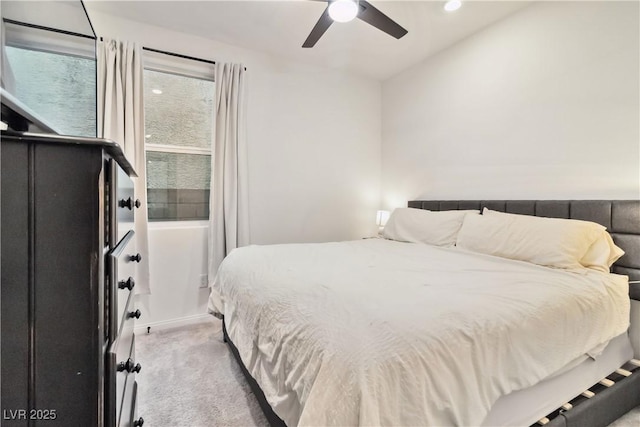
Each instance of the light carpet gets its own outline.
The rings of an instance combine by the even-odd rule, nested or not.
[[[136,355],[144,369],[137,376],[139,389],[138,413],[145,419],[145,427],[172,427],[176,426],[205,427],[221,426],[230,427],[267,427],[268,423],[236,362],[222,338],[222,322],[212,317],[209,321],[194,325],[163,331],[153,331],[149,334],[136,335]],[[640,427],[640,406],[613,423],[608,427]]]
[[[144,368],[137,376],[139,391],[138,414],[144,418],[146,427],[170,427],[179,426],[198,427],[221,426],[254,426],[267,427],[268,423],[236,362],[222,338],[222,322],[212,317],[210,321],[170,330],[153,331],[149,334],[136,335],[136,358]]]

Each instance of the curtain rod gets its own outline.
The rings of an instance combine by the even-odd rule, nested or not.
[[[200,58],[184,55],[166,51],[147,47],[143,47],[142,49],[148,51],[167,55],[180,58],[206,63],[213,65],[217,63],[214,61],[208,60]],[[100,36],[100,41],[104,40]],[[247,67],[244,67],[245,72]]]
[[[91,36],[84,34],[67,31],[48,27],[34,24],[27,23],[6,18],[3,18],[3,22],[20,26],[59,33],[62,34],[80,37],[95,40],[96,38],[95,36]]]
[[[181,58],[186,59],[202,62],[214,65],[217,64],[215,63],[217,62],[204,59],[193,57],[175,53],[170,52],[156,49],[145,47],[143,47],[143,50],[145,50],[153,52],[167,55]],[[245,72],[246,71],[246,67],[244,67]]]

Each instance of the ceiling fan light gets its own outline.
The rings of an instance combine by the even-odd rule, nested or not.
[[[448,12],[452,12],[457,10],[461,7],[462,3],[461,0],[450,0],[446,2],[444,6],[444,10]]]
[[[329,5],[328,9],[329,15],[334,21],[343,23],[344,22],[348,22],[352,20],[357,16],[358,12],[358,6],[357,1],[351,0],[335,0]]]

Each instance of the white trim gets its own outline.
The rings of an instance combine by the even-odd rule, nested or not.
[[[194,147],[172,145],[156,144],[144,144],[147,151],[161,152],[165,152],[183,154],[210,155],[211,155],[211,147],[206,148]]]
[[[207,63],[192,60],[185,58],[181,58],[147,50],[143,50],[143,65],[145,70],[181,75],[185,77],[195,78],[203,80],[214,81],[215,73],[215,65]]]
[[[194,72],[190,70],[185,71],[184,69],[174,68],[169,67],[165,66],[160,66],[153,64],[145,64],[143,69],[147,70],[162,73],[176,75],[184,77],[189,78],[207,81],[214,82],[213,77],[206,77]]]
[[[139,335],[147,333],[147,328],[150,327],[150,333],[165,330],[172,329],[180,327],[205,323],[213,317],[211,314],[201,314],[181,318],[143,324],[135,324],[134,333]]]
[[[152,230],[183,229],[203,228],[207,228],[210,226],[208,220],[183,220],[179,221],[149,221],[149,229]]]
[[[22,49],[39,51],[49,53],[77,57],[90,60],[95,62],[95,46],[96,40],[92,39],[35,28],[22,26],[10,23],[5,23],[5,28],[6,36],[5,45],[11,47]]]

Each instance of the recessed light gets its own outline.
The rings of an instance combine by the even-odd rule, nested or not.
[[[452,12],[457,10],[461,7],[462,3],[460,0],[450,0],[446,2],[444,6],[444,10],[448,12]]]
[[[158,89],[152,89],[152,92],[155,94],[162,94],[162,90]]]

